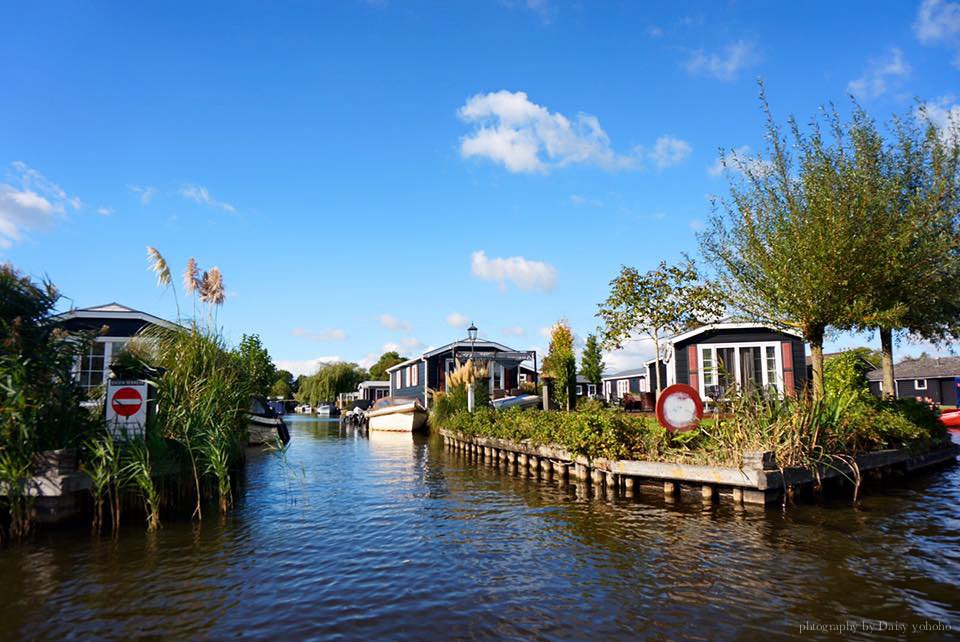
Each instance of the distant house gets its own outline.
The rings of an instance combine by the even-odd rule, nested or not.
[[[175,328],[175,324],[150,314],[130,308],[115,302],[104,305],[79,309],[73,309],[56,317],[62,327],[69,333],[91,332],[99,334],[76,366],[76,374],[82,387],[89,391],[103,385],[109,377],[109,368],[115,358],[127,345],[132,338],[145,328],[152,326]]]
[[[914,359],[906,359],[895,365],[894,371],[896,389],[894,393],[897,398],[929,398],[939,405],[958,406],[957,390],[960,383],[960,357],[950,356],[948,357],[925,357]],[[871,392],[878,397],[882,395],[882,369],[874,369],[867,374]]]
[[[575,388],[577,397],[595,398],[599,396],[598,393],[597,385],[590,381],[582,375],[577,375],[576,380],[576,388]]]
[[[603,398],[608,402],[617,402],[627,394],[639,395],[640,393],[650,391],[648,375],[648,368],[645,366],[641,368],[627,370],[605,375],[601,378]]]
[[[364,381],[359,384],[357,391],[360,395],[357,398],[373,402],[390,395],[390,381]]]
[[[537,383],[536,351],[519,351],[496,342],[473,338],[468,338],[452,342],[386,369],[389,376],[390,396],[417,399],[426,405],[429,401],[427,390],[445,391],[447,378],[454,370],[458,361],[463,362],[472,357],[475,362],[486,364],[490,373],[489,382],[491,398],[499,398],[517,390],[522,383]]]

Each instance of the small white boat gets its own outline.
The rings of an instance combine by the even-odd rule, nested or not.
[[[313,414],[313,408],[308,404],[302,404],[295,407],[295,412],[299,414]]]
[[[322,417],[335,417],[339,416],[340,412],[336,406],[332,404],[322,404],[316,408],[316,412],[317,416]]]
[[[426,424],[427,416],[427,411],[417,399],[384,398],[376,402],[371,410],[366,412],[369,431],[376,431],[413,432],[423,428]]]

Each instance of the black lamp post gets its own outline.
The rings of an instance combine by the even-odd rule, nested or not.
[[[468,338],[471,344],[471,358],[474,358],[475,344],[478,330],[472,322],[468,330]]]

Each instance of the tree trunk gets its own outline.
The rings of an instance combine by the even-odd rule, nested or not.
[[[820,327],[809,332],[808,339],[811,345],[812,381],[813,401],[819,401],[824,398],[823,355],[823,347],[824,329]]]
[[[655,397],[658,401],[659,399],[662,388],[661,381],[660,367],[659,369],[660,361],[659,342],[658,335],[654,333],[653,338],[655,349],[655,356],[654,363],[656,382],[656,393]]]
[[[882,378],[882,392],[881,396],[884,398],[894,398],[896,395],[896,389],[893,356],[893,348],[892,329],[879,328],[881,344],[883,380]]]

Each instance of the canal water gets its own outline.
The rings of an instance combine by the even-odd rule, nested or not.
[[[458,639],[756,639],[874,638],[869,626],[910,639],[949,639],[960,631],[960,468],[955,467],[867,494],[859,509],[840,502],[764,512],[737,510],[723,504],[707,509],[689,501],[670,506],[654,495],[637,501],[578,496],[576,491],[470,463],[427,438],[376,434],[369,438],[341,431],[336,423],[292,418],[292,441],[286,455],[252,455],[236,510],[222,520],[210,513],[200,527],[170,518],[157,534],[147,534],[140,523],[128,523],[118,538],[92,538],[85,526],[42,531],[32,543],[0,549],[0,639],[223,639],[227,638]],[[828,627],[857,626],[853,633],[830,632]]]

